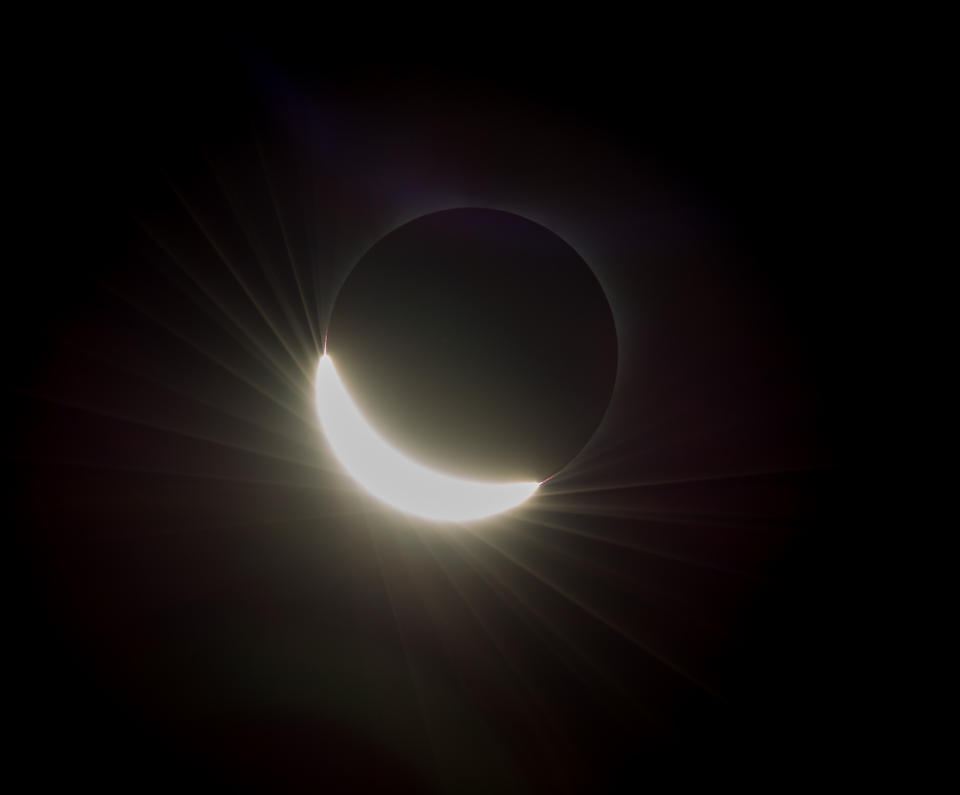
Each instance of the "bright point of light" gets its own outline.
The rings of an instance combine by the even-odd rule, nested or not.
[[[432,520],[458,522],[482,519],[502,512],[521,504],[537,490],[538,482],[487,483],[456,478],[432,470],[407,458],[378,436],[353,403],[329,356],[325,354],[320,359],[316,382],[316,405],[322,429],[338,461],[357,483],[376,498],[399,511]]]

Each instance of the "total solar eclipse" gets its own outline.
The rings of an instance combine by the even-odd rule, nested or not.
[[[326,345],[317,380],[318,409],[325,434],[344,467],[368,490],[399,509],[434,519],[472,519],[496,513],[524,500],[540,483],[560,470],[576,456],[596,429],[609,403],[616,374],[617,346],[613,315],[597,277],[579,254],[551,230],[518,215],[492,209],[460,208],[430,214],[409,222],[387,234],[362,257],[341,288],[328,325]],[[419,467],[415,476],[403,467]]]
[[[664,790],[798,790],[889,771],[903,757],[895,712],[876,708],[871,676],[890,655],[867,646],[870,609],[901,584],[906,570],[866,565],[880,548],[910,549],[911,527],[873,521],[849,474],[852,387],[870,386],[849,355],[861,325],[863,267],[845,238],[855,216],[860,170],[851,149],[867,83],[850,38],[823,24],[773,20],[765,37],[695,24],[588,28],[580,14],[570,35],[502,24],[469,48],[472,25],[429,53],[406,34],[372,45],[366,27],[343,35],[320,7],[300,25],[104,29],[50,26],[24,56],[11,106],[17,222],[4,286],[20,312],[8,312],[8,583],[15,606],[6,633],[13,774],[47,792],[86,785],[102,795],[186,791],[279,795],[327,792],[451,795],[596,795]],[[900,754],[871,755],[877,732]]]

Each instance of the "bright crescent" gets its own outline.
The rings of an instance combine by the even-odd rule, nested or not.
[[[392,447],[373,430],[355,405],[340,378],[329,355],[325,354],[320,359],[316,381],[316,405],[322,429],[336,458],[355,481],[374,497],[400,512],[435,521],[464,522],[486,518],[518,506],[529,498],[538,488],[539,482],[488,483],[456,478],[432,470],[411,460]]]

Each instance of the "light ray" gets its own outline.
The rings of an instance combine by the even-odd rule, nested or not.
[[[86,347],[74,346],[78,352],[92,360],[161,389],[176,398],[188,401],[196,407],[205,411],[212,412],[229,421],[239,423],[250,429],[281,442],[292,444],[300,448],[305,448],[302,430],[295,433],[263,423],[249,416],[226,408],[222,404],[188,391],[178,384],[149,372],[142,367],[134,367],[112,357],[103,355],[100,351]],[[224,366],[224,370],[243,384],[249,386],[259,394],[269,399],[272,399],[249,381],[244,379],[234,371]],[[308,427],[316,427],[312,417],[299,413],[292,416]],[[210,355],[190,345],[190,348],[210,359]],[[128,415],[115,415],[122,420]],[[289,410],[286,406],[278,404],[282,408]]]
[[[209,245],[229,271],[252,305],[279,341],[290,359],[298,370],[305,375],[309,375],[305,367],[297,358],[295,352],[291,350],[286,340],[276,327],[268,312],[262,307],[255,294],[240,275],[238,271],[186,198],[175,185],[169,183],[170,187]],[[295,383],[297,379],[289,379]],[[287,372],[287,378],[291,378]]]
[[[311,425],[309,415],[286,401],[224,361],[220,358],[164,320],[158,317],[135,300],[116,289],[105,285],[105,289],[159,327],[244,384],[252,388],[261,395],[305,424]],[[275,364],[258,356],[247,347],[242,340],[228,330],[224,329],[234,341],[241,345],[257,361],[277,372]],[[302,394],[304,390],[288,382],[282,374],[278,373],[295,393]],[[187,296],[190,300],[195,301],[191,296]]]
[[[21,391],[31,398],[110,420],[147,429],[165,434],[215,445],[222,448],[249,454],[266,459],[280,462],[309,470],[331,474],[335,474],[331,469],[308,459],[300,459],[248,445],[226,441],[211,435],[183,429],[170,424],[121,414],[98,407],[31,389]],[[163,472],[155,469],[125,466],[121,468],[131,471],[140,471]],[[311,484],[310,488],[324,489],[329,487],[324,484]],[[236,478],[220,478],[210,475],[214,479],[237,480]],[[274,483],[265,479],[250,482]],[[190,476],[201,476],[188,473],[184,473]],[[291,485],[277,482],[276,485]],[[111,465],[103,468],[116,468]],[[168,474],[176,474],[173,470]]]
[[[544,574],[537,571],[536,567],[510,551],[502,545],[495,543],[492,537],[473,534],[491,548],[499,552],[502,557],[524,571],[612,631],[672,671],[715,698],[723,700],[722,696],[705,682],[669,659],[649,643],[637,637],[583,599]]]
[[[136,219],[138,224],[156,245],[185,276],[202,297],[212,305],[215,310],[221,314],[221,319],[201,305],[199,301],[179,284],[177,286],[186,297],[206,312],[239,344],[270,369],[283,381],[295,391],[309,393],[308,380],[292,376],[276,362],[274,358],[258,339],[252,334],[247,325],[238,320],[190,270],[179,258],[177,254],[143,221]],[[241,333],[239,335],[224,323],[224,319],[235,329]],[[134,303],[129,303],[149,315],[146,311]]]
[[[559,648],[551,642],[547,644],[554,658],[572,675],[581,681],[586,681],[585,677],[596,677],[616,699],[633,701],[648,719],[655,721],[655,716],[636,700],[630,688],[596,658],[590,649],[584,648],[572,637],[565,626],[536,605],[516,584],[511,582],[507,572],[509,568],[541,586],[543,582],[501,550],[491,545],[478,534],[450,534],[449,541],[458,547],[464,559],[504,605],[528,627],[545,639],[551,639],[559,644]],[[472,537],[487,554],[495,556],[496,562],[489,560],[467,541]],[[511,563],[510,567],[500,566],[502,560]],[[551,593],[557,593],[555,588],[547,586]],[[572,658],[564,653],[572,652]]]
[[[774,468],[688,476],[682,477],[626,481],[607,484],[603,483],[589,484],[577,487],[552,486],[549,491],[550,496],[584,495],[601,492],[620,491],[666,486],[687,485],[725,481],[732,481],[783,475],[806,474],[821,471],[817,467],[796,467],[794,468]]]
[[[312,318],[316,313],[316,307],[310,308],[300,278],[298,265],[290,242],[286,224],[283,219],[275,188],[268,169],[262,145],[259,136],[253,135],[257,149],[261,168],[285,247],[292,274],[296,284],[304,313],[315,348],[319,348],[319,335]]]
[[[528,514],[517,518],[523,522],[606,545],[614,546],[635,553],[730,576],[760,581],[758,577],[750,573],[679,555],[631,540],[627,541],[598,533],[586,531],[557,521],[549,521],[542,517]]]
[[[317,348],[317,339],[308,340],[303,330],[301,316],[291,307],[284,288],[276,276],[276,268],[266,265],[270,258],[263,249],[263,245],[255,239],[249,228],[243,213],[214,165],[210,164],[211,171],[222,194],[233,215],[234,219],[263,275],[267,281],[281,311],[281,315],[286,319],[291,332],[297,339],[301,350],[295,352],[289,346],[272,320],[268,318],[268,323],[302,373],[307,373],[308,369],[302,363],[302,358],[308,358]],[[295,274],[296,269],[291,259],[289,271]],[[266,317],[266,309],[261,309],[262,314]],[[286,238],[281,228],[285,244]],[[312,336],[312,326],[310,330]]]

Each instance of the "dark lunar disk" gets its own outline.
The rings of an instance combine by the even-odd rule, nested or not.
[[[401,226],[377,242],[350,273],[336,301],[328,329],[327,348],[357,405],[380,434],[405,454],[440,471],[481,479],[544,479],[562,469],[580,451],[596,429],[609,403],[616,375],[617,341],[611,309],[596,277],[578,253],[553,232],[529,220],[507,212],[469,208],[432,213]]]

